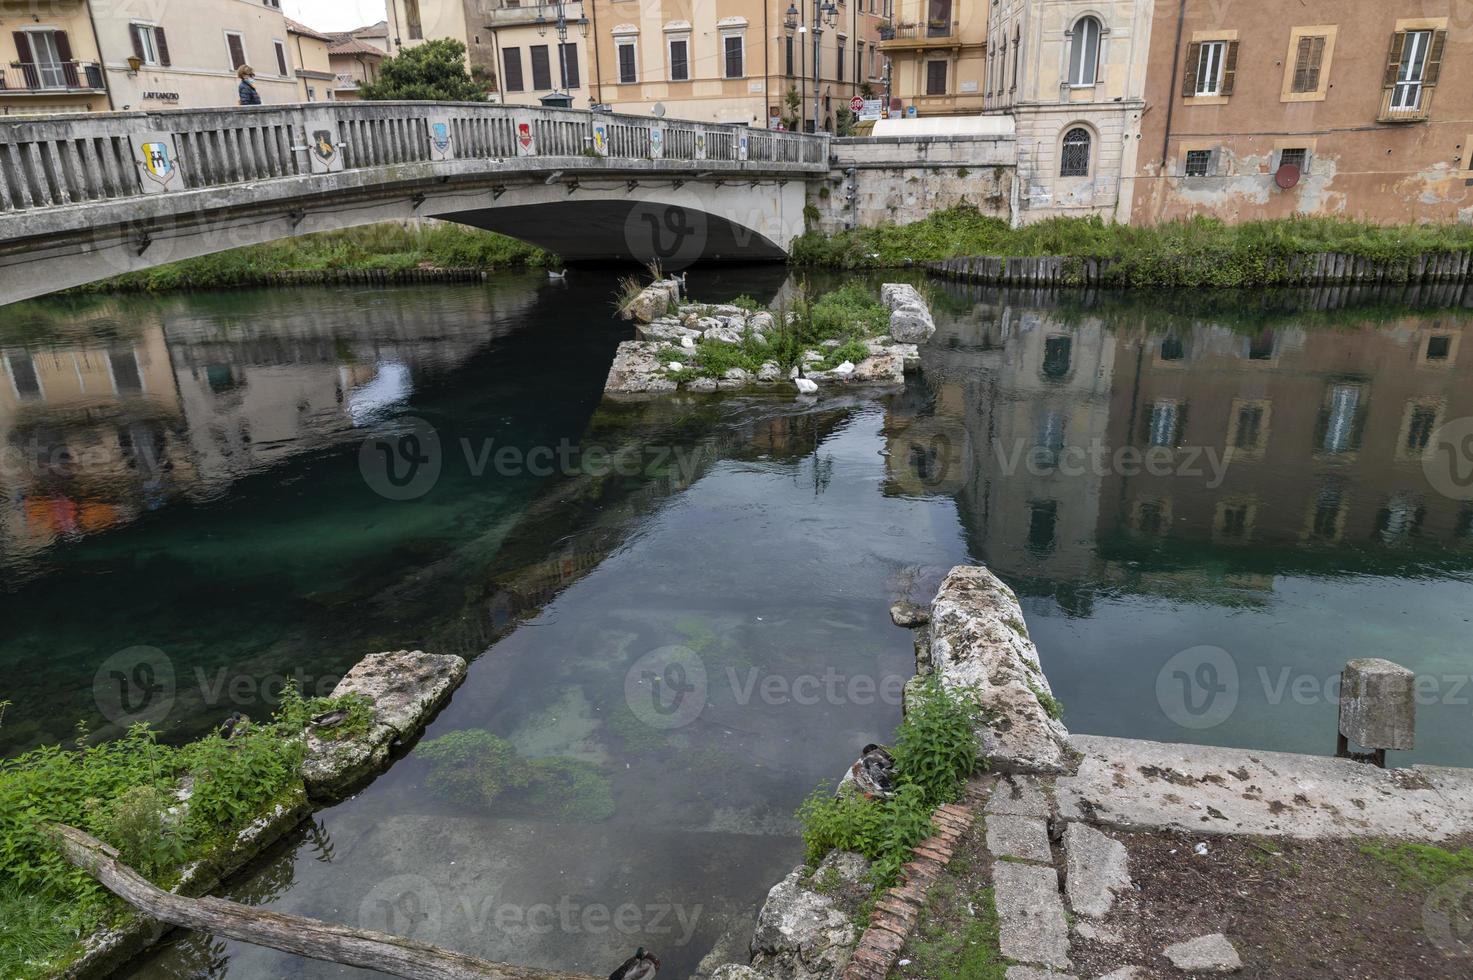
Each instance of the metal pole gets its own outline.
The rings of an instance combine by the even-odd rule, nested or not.
[[[820,70],[822,50],[821,41],[823,32],[820,20],[822,0],[813,0],[814,10],[812,43],[813,49],[813,73],[815,94],[814,109],[814,133],[819,132],[820,108],[821,99],[820,86]]]

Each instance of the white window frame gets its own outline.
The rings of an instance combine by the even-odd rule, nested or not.
[[[748,78],[745,45],[746,28],[725,29],[720,32],[721,44],[720,54],[721,60],[721,78],[729,80]],[[729,73],[729,63],[727,55],[727,41],[733,38],[740,40],[741,44],[741,74],[733,75]]]
[[[1202,41],[1197,68],[1197,81],[1195,97],[1202,98],[1217,97],[1221,95],[1227,53],[1230,41],[1221,40]],[[1210,72],[1203,69],[1210,66]]]
[[[666,35],[667,73],[668,80],[672,82],[686,82],[692,80],[692,37],[690,33],[672,33]],[[672,47],[676,43],[683,43],[685,47],[685,77],[680,79],[675,78],[673,74],[674,61]]]
[[[246,38],[243,32],[231,30],[224,30],[223,35],[226,46],[227,59],[233,59],[233,54],[230,49],[229,39],[233,36],[239,38],[242,60],[242,65],[251,65],[251,60],[246,45]],[[231,70],[236,71],[241,66],[233,66]]]
[[[134,31],[139,31],[138,35],[141,39],[145,55],[144,64],[150,66],[162,66],[157,43],[157,24],[139,21],[130,21],[128,26],[130,34],[130,45]]]
[[[1068,83],[1071,88],[1095,88],[1098,84],[1104,33],[1103,23],[1092,14],[1087,14],[1076,21],[1070,32]],[[1091,41],[1093,45],[1093,57],[1085,64]],[[1095,32],[1092,39],[1089,35],[1090,31]]]
[[[1429,28],[1406,31],[1406,44],[1396,82],[1392,92],[1390,107],[1392,112],[1418,112],[1422,107],[1427,67],[1435,31]]]
[[[615,36],[616,59],[616,70],[618,74],[618,84],[639,84],[639,66],[638,35],[629,34]],[[625,46],[632,50],[633,79],[626,81],[623,76],[623,65],[622,50]]]

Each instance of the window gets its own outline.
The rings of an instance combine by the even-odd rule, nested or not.
[[[1245,504],[1225,504],[1219,508],[1218,534],[1222,538],[1232,540],[1245,540],[1247,535],[1250,507]]]
[[[1030,510],[1028,540],[1029,549],[1036,554],[1043,555],[1050,553],[1054,549],[1058,516],[1058,501],[1048,500],[1030,502]]]
[[[1415,405],[1411,407],[1407,428],[1406,449],[1414,451],[1423,451],[1428,448],[1433,433],[1438,426],[1440,413],[1436,405]]]
[[[842,35],[837,36],[836,53],[836,59],[835,78],[841,81],[846,77],[846,54],[848,39]]]
[[[683,38],[669,40],[669,61],[670,81],[685,81],[690,79],[689,66],[689,39]]]
[[[745,76],[744,59],[744,35],[740,34],[723,35],[724,67],[724,74],[726,78],[740,78]]]
[[[532,90],[537,91],[546,91],[552,88],[550,59],[548,45],[529,46],[530,59],[532,74]]]
[[[1016,92],[1020,66],[1021,44],[1021,26],[1016,26],[1013,41],[1013,55],[1012,82],[1008,92]]]
[[[938,96],[947,94],[947,85],[948,63],[943,60],[933,60],[927,62],[926,92],[927,96]]]
[[[278,74],[283,77],[287,77],[290,73],[288,65],[287,54],[285,43],[279,40],[274,40],[273,43],[277,62]]]
[[[312,86],[307,86],[306,88],[307,102],[316,102],[316,89]]]
[[[233,69],[238,69],[247,63],[243,37],[240,33],[232,32],[226,32],[226,37],[229,55]]]
[[[1331,454],[1344,454],[1359,448],[1365,397],[1363,386],[1356,384],[1338,384],[1331,387],[1327,393],[1319,424],[1320,435],[1318,446],[1321,452]]]
[[[1184,343],[1178,336],[1168,336],[1161,341],[1160,350],[1160,359],[1164,361],[1176,361],[1185,359]]]
[[[1091,137],[1088,131],[1082,128],[1073,128],[1064,137],[1062,147],[1060,177],[1089,177],[1091,158]]]
[[[812,53],[813,57],[813,66],[815,77],[822,78],[822,53],[821,38],[815,37],[813,43]]]
[[[78,84],[76,68],[72,60],[72,51],[67,32],[47,29],[15,32],[14,39],[20,60],[19,67],[26,87],[31,89],[52,88],[64,88]]]
[[[579,88],[581,84],[580,79],[578,49],[576,44],[560,44],[562,61],[563,81],[565,88],[569,90]]]
[[[1310,537],[1323,540],[1335,540],[1339,538],[1343,527],[1343,511],[1346,504],[1344,489],[1337,483],[1329,483],[1321,488],[1315,498],[1310,527]]]
[[[1451,350],[1451,337],[1447,335],[1436,335],[1429,338],[1426,351],[1426,360],[1448,360]]]
[[[1265,407],[1261,404],[1249,403],[1239,405],[1235,419],[1231,445],[1234,449],[1251,452],[1259,449],[1264,427]]]
[[[864,72],[866,48],[864,41],[858,41],[857,46],[855,66],[855,84],[862,84],[864,77]]]
[[[503,63],[503,86],[505,91],[512,92],[520,92],[524,90],[524,82],[520,47],[506,47],[502,49]]]
[[[1394,35],[1391,54],[1386,71],[1385,87],[1390,93],[1389,108],[1392,113],[1416,113],[1424,109],[1424,92],[1435,87],[1439,79],[1441,64],[1446,38],[1446,31],[1412,30],[1398,32]]]
[[[794,37],[788,34],[785,39],[785,74],[789,76],[794,76]]]
[[[1179,445],[1185,425],[1184,419],[1185,407],[1174,400],[1162,400],[1155,403],[1146,422],[1147,428],[1146,434],[1149,445],[1155,447],[1174,448]]]
[[[1042,375],[1051,381],[1066,378],[1070,370],[1072,358],[1072,338],[1064,336],[1046,338],[1044,348],[1042,367]]]
[[[423,39],[423,31],[419,0],[404,0],[405,19],[410,39],[415,40]]]
[[[1287,148],[1280,151],[1279,168],[1290,166],[1294,167],[1301,173],[1307,172],[1308,166],[1308,148]]]
[[[1295,56],[1291,92],[1297,94],[1313,93],[1319,91],[1327,37],[1323,36],[1305,36],[1300,38]]]
[[[135,23],[130,25],[130,35],[135,55],[146,65],[162,66],[166,67],[171,64],[164,28],[151,25]]]
[[[1099,51],[1102,30],[1100,22],[1092,16],[1086,16],[1075,24],[1072,34],[1070,54],[1069,85],[1076,87],[1090,87],[1096,85],[1099,59]]]
[[[1210,175],[1213,154],[1211,150],[1189,150],[1186,155],[1185,172],[1186,177],[1205,177]]]
[[[1232,95],[1235,85],[1236,69],[1238,54],[1238,41],[1217,40],[1202,42],[1194,42],[1189,49],[1182,96],[1186,98],[1225,97]]]
[[[952,0],[929,0],[927,28],[927,37],[934,38],[943,38],[950,36],[952,23]]]
[[[32,358],[25,354],[11,354],[5,359],[14,389],[18,397],[24,400],[33,400],[43,397],[44,391]]]
[[[620,84],[634,84],[637,80],[636,41],[632,38],[624,38],[617,41],[619,80]]]

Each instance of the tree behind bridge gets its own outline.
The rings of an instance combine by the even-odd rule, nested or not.
[[[470,76],[465,63],[466,47],[461,41],[446,38],[428,41],[382,62],[375,82],[360,87],[360,97],[367,100],[486,101],[486,88]]]

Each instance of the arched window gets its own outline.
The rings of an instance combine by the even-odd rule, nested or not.
[[[1102,31],[1100,21],[1090,15],[1080,19],[1073,28],[1070,55],[1069,84],[1076,87],[1086,87],[1095,85],[1097,81],[1100,43]]]
[[[1090,172],[1091,144],[1091,134],[1083,127],[1075,127],[1064,136],[1062,147],[1060,177],[1088,177]]]

